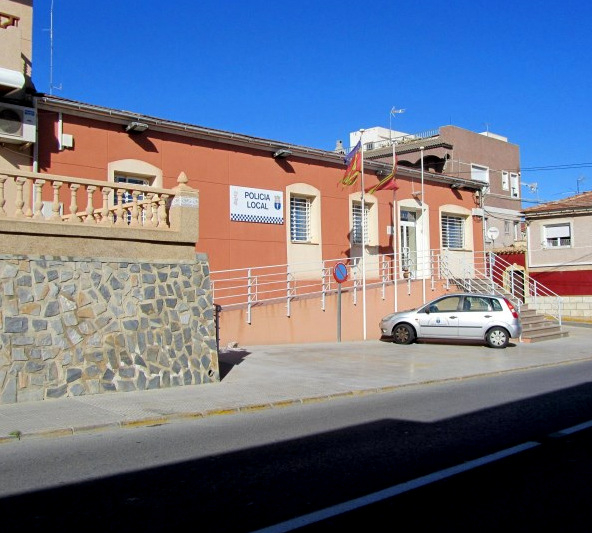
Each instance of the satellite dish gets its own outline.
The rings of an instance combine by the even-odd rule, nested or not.
[[[490,240],[495,241],[499,235],[499,230],[495,227],[490,227],[487,231],[487,236]]]

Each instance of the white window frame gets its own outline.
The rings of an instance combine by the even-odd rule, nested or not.
[[[548,248],[568,248],[572,246],[572,228],[569,222],[559,223],[544,225],[543,227],[544,241],[544,246]]]
[[[510,173],[510,178],[511,196],[515,198],[519,198],[519,179],[518,181],[519,175],[516,173]]]
[[[510,187],[510,181],[509,172],[505,171],[502,171],[502,181],[501,186],[502,184],[502,190],[507,191],[509,191]]]
[[[460,250],[465,249],[465,231],[466,217],[456,214],[441,213],[441,231],[442,249]]]
[[[504,235],[509,236],[511,233],[511,226],[510,221],[506,220],[505,222],[504,220]]]
[[[294,243],[310,243],[312,239],[311,224],[312,198],[303,195],[291,194],[290,197],[290,241]]]
[[[490,181],[489,174],[489,168],[484,166],[475,164],[471,164],[471,178],[476,181],[487,184],[489,186]]]
[[[370,205],[366,202],[364,202],[364,206],[365,216],[362,216],[362,205],[361,201],[352,201],[352,218],[351,241],[352,245],[356,245],[369,244],[370,242],[369,222],[370,214]]]

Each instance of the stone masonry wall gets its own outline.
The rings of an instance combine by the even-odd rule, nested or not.
[[[117,260],[62,257],[0,255],[0,400],[3,404],[89,394],[131,391],[197,384],[219,381],[215,326],[207,257],[197,254],[195,262],[187,261],[153,263],[135,260]]]
[[[592,296],[562,296],[562,315],[564,320],[583,320],[587,321],[592,320]],[[537,298],[527,298],[527,302],[530,308],[536,309],[540,312],[554,315],[557,314],[557,303],[555,298],[538,296]]]

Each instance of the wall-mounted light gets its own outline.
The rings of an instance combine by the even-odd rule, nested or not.
[[[273,157],[277,159],[285,159],[291,156],[293,152],[289,150],[284,148],[281,148],[274,152]]]
[[[132,121],[125,127],[125,131],[129,133],[139,133],[143,132],[149,128],[148,124],[136,121]]]

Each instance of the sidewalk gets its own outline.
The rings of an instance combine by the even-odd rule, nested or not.
[[[504,350],[464,344],[425,343],[402,346],[376,340],[353,342],[245,347],[221,352],[219,358],[222,379],[220,383],[136,392],[110,393],[7,405],[0,405],[0,443],[35,436],[63,436],[95,431],[167,423],[171,421],[269,408],[342,397],[390,391],[400,387],[461,379],[465,378],[582,361],[592,361],[592,328],[569,325],[569,337],[537,343],[512,344]]]

